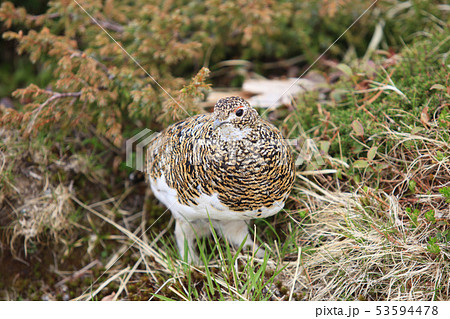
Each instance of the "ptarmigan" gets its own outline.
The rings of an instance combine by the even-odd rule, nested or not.
[[[282,209],[293,185],[295,173],[294,160],[288,145],[277,128],[260,117],[256,110],[251,107],[248,102],[239,97],[221,98],[216,104],[213,113],[197,115],[172,125],[157,135],[148,146],[147,153],[146,173],[153,193],[171,212],[176,220],[175,235],[177,244],[181,257],[195,263],[199,261],[195,248],[195,240],[211,233],[210,224],[234,245],[240,246],[245,239],[244,247],[252,247],[254,244],[248,232],[247,220],[267,217],[275,214]],[[257,256],[264,256],[264,251],[261,247],[257,252]]]

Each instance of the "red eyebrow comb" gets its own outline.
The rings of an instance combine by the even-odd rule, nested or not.
[[[237,107],[232,111],[235,112],[239,109],[244,107],[243,106],[243,105],[241,105]]]

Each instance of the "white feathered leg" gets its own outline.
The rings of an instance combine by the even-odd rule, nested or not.
[[[231,221],[214,221],[213,225],[221,234],[224,237],[234,246],[239,247],[245,239],[245,242],[243,247],[253,249],[253,245],[255,248],[255,256],[259,258],[264,258],[265,251],[264,248],[260,247],[255,243],[254,243],[250,234],[249,235],[248,226],[246,222],[242,220],[235,220]]]
[[[210,230],[209,224],[201,220],[190,222],[180,219],[176,219],[175,234],[176,241],[179,252],[181,258],[184,259],[186,254],[185,247],[185,243],[187,243],[187,262],[193,264],[199,264],[200,262],[199,257],[195,250],[196,238],[200,238],[209,234]]]

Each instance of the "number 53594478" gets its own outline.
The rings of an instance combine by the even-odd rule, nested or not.
[[[407,315],[438,315],[438,306],[415,306],[417,307],[412,306],[406,307],[408,306],[399,306],[394,305],[390,306],[376,306],[376,316],[386,316],[388,315],[393,316],[398,315],[402,316]]]

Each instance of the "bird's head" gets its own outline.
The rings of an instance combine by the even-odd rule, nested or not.
[[[218,100],[214,108],[213,116],[214,118],[214,122],[213,126],[215,130],[216,129],[222,126],[227,124],[232,125],[237,128],[243,128],[252,126],[257,120],[259,115],[256,110],[251,107],[249,103],[240,97],[233,96],[224,98]]]

